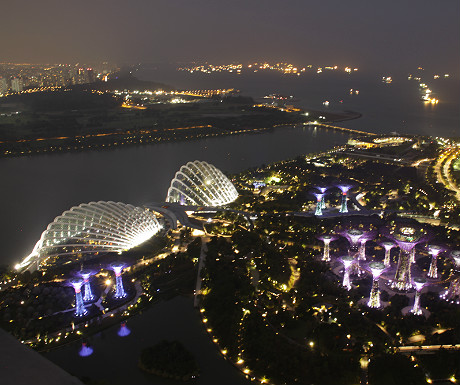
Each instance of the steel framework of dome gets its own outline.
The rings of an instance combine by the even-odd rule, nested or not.
[[[228,178],[218,169],[214,166],[203,161],[195,161],[185,164],[175,175],[168,190],[166,201],[171,203],[176,202],[185,205],[222,206],[230,203],[236,200],[238,196],[238,192]]]
[[[81,204],[73,207],[54,219],[43,233],[33,249],[32,253],[16,266],[17,269],[25,269],[37,266],[47,258],[75,254],[106,252],[121,252],[132,248],[144,242],[160,231],[161,226],[154,213],[143,208],[119,202],[104,201]]]

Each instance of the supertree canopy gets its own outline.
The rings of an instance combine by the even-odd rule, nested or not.
[[[314,193],[312,194],[316,197],[317,201],[315,212],[316,217],[317,216],[319,216],[323,215],[322,210],[322,200],[324,196],[324,194],[320,193]]]
[[[325,198],[326,193],[329,188],[328,186],[316,186],[316,189],[318,189],[322,195],[321,203],[321,207],[322,209],[326,209]]]
[[[372,273],[373,279],[372,287],[369,299],[368,306],[372,308],[380,308],[381,306],[380,298],[379,281],[380,276],[385,269],[384,263],[380,262],[370,262],[369,267]]]
[[[344,266],[344,273],[342,286],[349,290],[351,289],[350,274],[350,269],[354,262],[354,258],[350,255],[346,255],[341,258],[341,260]]]
[[[89,279],[95,273],[91,270],[85,269],[86,270],[81,270],[79,273],[82,278],[83,278],[84,288],[84,294],[83,298],[84,302],[89,302],[93,300],[94,298],[91,287]]]
[[[42,234],[31,254],[15,267],[20,270],[37,269],[42,265],[51,265],[59,262],[59,258],[66,258],[75,257],[83,254],[88,255],[104,252],[114,252],[121,253],[145,242],[160,231],[161,226],[156,217],[151,211],[125,203],[108,201],[98,201],[73,207],[55,219]]]
[[[83,280],[82,280],[78,278],[75,278],[70,280],[70,284],[71,284],[75,291],[75,316],[77,317],[81,317],[87,314],[87,311],[84,306],[81,292],[81,288],[83,284]]]
[[[437,260],[438,256],[444,249],[442,246],[438,245],[429,245],[428,248],[429,252],[431,255],[431,261],[429,271],[427,276],[434,279],[438,278],[437,264]]]
[[[342,194],[342,198],[341,207],[339,211],[342,213],[348,213],[348,204],[347,206],[348,194],[349,190],[354,187],[353,185],[344,183],[342,184],[343,183],[337,185],[337,187],[341,190]]]
[[[427,232],[419,226],[402,223],[394,222],[386,229],[387,237],[391,238],[398,244],[400,251],[396,272],[392,283],[392,287],[401,290],[407,290],[412,287],[411,270],[411,255],[412,251],[418,243],[425,242],[428,238]]]
[[[426,284],[426,279],[421,277],[414,278],[413,283],[413,284],[416,290],[416,293],[413,306],[411,310],[411,312],[415,315],[420,315],[423,313],[422,309],[420,305],[420,301],[421,291]]]
[[[115,274],[116,280],[115,294],[114,297],[118,299],[123,298],[127,296],[127,294],[124,289],[123,283],[121,275],[123,270],[126,266],[124,263],[119,262],[115,262],[110,265],[110,266],[112,270],[113,270]]]
[[[322,260],[326,262],[330,261],[331,260],[330,255],[330,243],[338,238],[337,237],[336,235],[329,234],[325,234],[323,235],[317,236],[318,239],[323,241],[324,243],[324,250]]]
[[[167,193],[166,201],[172,203],[176,202],[185,205],[214,206],[221,206],[226,205],[236,200],[238,196],[237,190],[228,178],[218,169],[214,166],[203,161],[196,160],[181,167],[172,180]]]
[[[385,251],[384,263],[386,267],[390,266],[391,262],[391,249],[395,247],[395,244],[391,242],[385,241],[387,242],[383,242],[380,244],[384,247]]]

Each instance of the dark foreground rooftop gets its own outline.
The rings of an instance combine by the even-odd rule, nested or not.
[[[26,346],[2,329],[0,329],[0,376],[2,384],[27,385],[33,384],[36,385],[82,385],[82,382],[39,354],[37,352]]]

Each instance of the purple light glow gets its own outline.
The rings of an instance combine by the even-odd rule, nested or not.
[[[84,302],[88,302],[92,301],[95,297],[92,293],[91,286],[89,280],[90,277],[95,274],[95,272],[91,270],[83,270],[79,272],[80,276],[83,278],[84,284],[84,296],[83,298]]]
[[[79,354],[81,357],[85,357],[90,356],[93,352],[93,348],[89,347],[85,342],[83,342],[79,352]]]
[[[131,330],[127,327],[125,322],[122,322],[120,326],[120,328],[117,333],[119,337],[125,337],[131,334]]]
[[[114,297],[118,299],[127,297],[127,294],[124,289],[121,275],[122,271],[126,266],[125,264],[119,262],[115,262],[110,265],[115,274],[116,278],[116,288]]]
[[[83,280],[82,280],[78,278],[73,278],[75,279],[70,280],[70,283],[73,287],[75,291],[75,316],[77,317],[81,317],[86,315],[88,311],[86,310],[84,306],[82,297],[81,288],[83,284]]]

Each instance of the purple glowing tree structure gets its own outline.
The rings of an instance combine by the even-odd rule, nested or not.
[[[344,273],[342,286],[349,290],[351,289],[350,274],[351,266],[352,266],[354,262],[354,258],[350,255],[346,255],[341,258],[341,260],[344,266]]]
[[[420,303],[421,291],[426,284],[426,280],[425,278],[417,277],[418,278],[414,278],[413,283],[414,288],[415,286],[416,292],[413,306],[410,312],[415,315],[422,315],[423,313]]]
[[[92,275],[94,275],[94,272],[90,270],[82,270],[81,272],[80,270],[80,275],[83,279],[84,289],[83,301],[85,302],[89,302],[93,300],[95,298],[92,292],[90,282],[89,280]]]
[[[323,194],[322,196],[321,203],[321,207],[322,209],[326,209],[325,198],[324,198],[328,189],[328,187],[320,186],[316,186],[317,189]]]
[[[127,294],[124,289],[121,275],[122,271],[125,267],[125,264],[117,262],[110,264],[111,269],[114,271],[116,279],[116,288],[114,297],[118,299],[122,298],[126,298]]]
[[[81,288],[83,284],[83,280],[82,280],[78,278],[70,279],[70,283],[73,287],[75,291],[75,316],[77,317],[81,317],[87,315],[87,311],[84,306],[82,297]]]
[[[460,273],[460,250],[453,250],[450,255],[454,261],[455,266],[455,270]]]
[[[322,210],[322,200],[324,196],[324,194],[320,193],[314,193],[312,194],[316,197],[317,201],[315,212],[316,217],[317,216],[321,216],[323,215]]]
[[[350,248],[349,249],[349,253],[356,256],[359,252],[359,248],[361,237],[365,236],[365,232],[361,230],[355,229],[351,229],[343,232],[340,234],[343,236],[349,241]]]
[[[394,246],[395,248],[395,244],[391,242],[386,241],[381,243],[385,250],[384,264],[386,267],[390,266],[391,262],[391,250]]]
[[[357,263],[353,266],[355,266],[355,271],[358,275],[362,273],[361,272],[359,266],[359,257],[360,253],[361,239],[367,237],[368,233],[364,231],[356,229],[349,229],[351,230],[342,231],[340,234],[346,238],[349,242],[350,247],[349,248],[349,253],[353,258],[357,257]]]
[[[369,269],[371,270],[373,278],[372,288],[370,294],[368,305],[371,308],[380,308],[381,306],[380,298],[379,279],[382,273],[386,268],[383,262],[371,262],[369,265]]]
[[[367,241],[373,239],[374,237],[374,232],[372,231],[365,231],[362,237],[360,238],[359,243],[359,255],[358,259],[361,261],[365,261],[366,259],[366,245]]]
[[[89,347],[86,342],[83,342],[79,352],[79,354],[81,357],[85,357],[90,356],[93,352],[93,348]]]
[[[445,249],[441,246],[437,245],[429,245],[428,248],[429,252],[431,256],[431,261],[429,270],[428,275],[429,278],[437,279],[438,278],[437,265],[437,259],[438,255]]]
[[[348,207],[347,203],[348,197],[348,193],[349,191],[353,186],[349,184],[341,184],[336,186],[341,190],[342,194],[341,208],[340,208],[339,212],[342,213],[348,213]]]
[[[119,337],[125,337],[131,334],[131,330],[127,327],[125,322],[122,322],[120,326],[120,328],[117,333]]]
[[[323,254],[322,261],[328,262],[331,260],[330,255],[330,243],[338,238],[336,237],[338,236],[328,234],[324,234],[317,237],[318,239],[323,241],[324,243],[324,250]]]
[[[392,287],[399,290],[407,290],[412,287],[411,270],[411,257],[412,251],[418,243],[423,242],[426,235],[422,229],[418,229],[410,226],[401,226],[397,225],[392,229],[390,231],[390,235],[398,245],[400,249],[400,254],[398,260],[396,272],[392,283]]]
[[[453,279],[449,286],[449,288],[440,295],[441,298],[452,303],[460,304],[460,276]],[[455,263],[454,270],[455,273],[460,273],[460,250],[453,250],[450,254]]]

